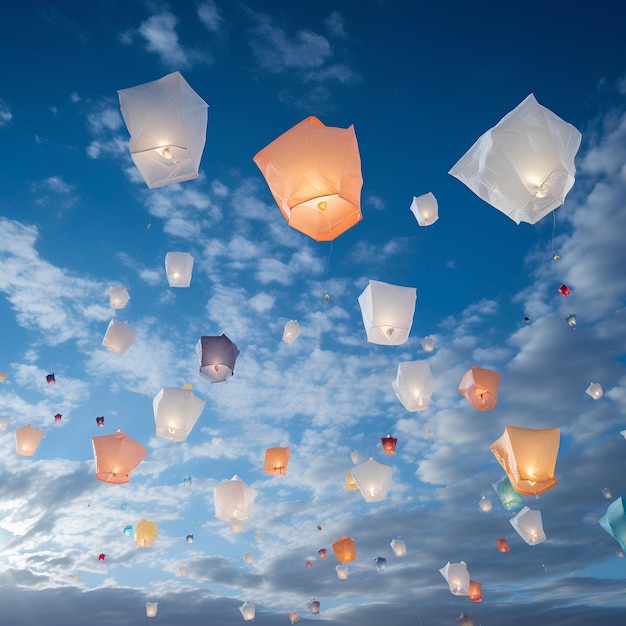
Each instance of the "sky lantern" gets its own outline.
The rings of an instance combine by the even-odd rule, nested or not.
[[[130,135],[130,154],[132,159],[147,185],[151,189],[196,178],[205,144],[208,119],[208,105],[190,86],[177,70],[157,80],[126,89],[118,90],[121,112]]]
[[[606,487],[602,489],[602,495],[607,499],[611,499],[612,497],[612,493],[610,489]]]
[[[353,477],[351,471],[346,472],[346,489],[349,490],[357,490],[358,486]]]
[[[558,293],[564,296],[568,296],[571,292],[571,290],[566,284],[562,284],[557,290]]]
[[[319,614],[320,608],[320,602],[314,599],[310,602],[309,602],[307,606],[312,614]]]
[[[405,541],[402,538],[398,537],[393,539],[390,543],[390,545],[394,553],[398,557],[403,557],[407,555],[407,550]]]
[[[401,345],[407,341],[411,330],[417,297],[417,288],[398,286],[374,280],[369,280],[369,284],[358,298],[368,342],[383,345]]]
[[[0,383],[2,383],[6,380],[7,374],[6,372],[1,372],[0,370]]]
[[[417,221],[419,226],[428,226],[434,224],[438,219],[438,203],[434,195],[430,192],[425,194],[413,198],[413,199],[410,209]]]
[[[301,328],[299,324],[296,320],[290,320],[285,323],[282,339],[282,341],[290,345],[300,336],[301,332]]]
[[[478,139],[470,149],[454,166],[449,173],[461,181],[482,199],[509,217],[518,224],[522,221],[533,224],[562,204],[575,181],[575,170],[574,159],[581,142],[581,133],[574,127],[537,102],[531,93],[527,98]]]
[[[152,617],[156,617],[158,609],[158,602],[146,602],[146,616],[150,618]]]
[[[379,556],[374,559],[374,562],[378,570],[382,572],[387,571],[387,559],[381,556]]]
[[[137,333],[129,327],[127,322],[122,322],[112,319],[109,324],[102,343],[108,350],[116,354],[123,355],[134,342]]]
[[[353,125],[346,129],[325,126],[319,119],[311,116],[284,133],[255,155],[254,160],[264,177],[276,202],[289,225],[317,241],[331,241],[361,220],[360,195],[363,182],[358,145]]]
[[[103,553],[100,553],[98,557],[98,561],[100,562],[104,562],[106,557],[107,556]]]
[[[341,563],[349,562],[357,559],[356,558],[355,540],[352,538],[348,538],[344,533],[331,545],[336,556]]]
[[[490,499],[484,496],[482,496],[479,502],[479,506],[482,511],[485,512],[490,512],[492,509],[492,503]]]
[[[571,313],[567,315],[565,319],[567,323],[570,327],[575,329],[577,324],[577,319],[575,314]]]
[[[62,414],[58,413],[54,415],[55,422],[61,422],[62,420]]]
[[[469,597],[470,601],[475,602],[482,602],[482,591],[481,584],[475,581],[470,580],[469,591]]]
[[[92,437],[94,456],[96,467],[96,477],[103,482],[114,484],[121,484],[128,483],[131,474],[147,454],[147,450],[140,444],[125,434],[122,430],[118,430],[115,434]]]
[[[324,559],[327,558],[327,550],[326,548],[322,548],[318,550],[318,554],[320,559]]]
[[[461,613],[458,619],[459,625],[460,626],[475,626],[475,622],[471,614],[463,613]]]
[[[182,576],[186,576],[187,574],[187,570],[186,566],[181,566],[179,569],[179,574]]]
[[[110,307],[114,309],[124,309],[130,299],[130,295],[125,287],[120,285],[115,286],[110,286]]]
[[[357,465],[361,462],[361,458],[360,454],[357,450],[353,450],[355,451],[352,451],[350,456],[351,460],[354,465]]]
[[[626,550],[626,496],[621,496],[609,505],[606,512],[599,521],[600,524],[605,531],[611,535],[614,539],[618,541],[622,549]]]
[[[0,416],[0,431],[6,431],[8,426],[9,422],[8,418],[4,416]]]
[[[312,567],[312,562],[310,560],[306,560],[306,562],[305,563],[307,568],[311,569]]]
[[[474,366],[465,373],[459,385],[458,390],[462,395],[466,397],[472,406],[480,410],[491,410],[497,405],[497,393],[500,380],[501,374],[493,370],[481,368]]]
[[[194,263],[194,257],[190,254],[186,252],[167,252],[165,259],[166,276],[170,287],[181,288],[185,288],[189,287],[191,282]]]
[[[510,547],[506,538],[497,538],[496,541],[496,546],[499,552],[503,553],[508,552],[510,551]]]
[[[132,536],[133,534],[133,529],[132,525],[125,525],[123,529],[123,534],[127,536]]]
[[[188,476],[183,479],[183,485],[186,487],[191,487],[192,483],[192,477],[190,476]]]
[[[231,522],[236,521],[241,523],[249,518],[257,493],[254,489],[250,488],[239,476],[236,475],[231,479],[218,484],[214,488],[214,495],[215,517],[220,520],[227,522]]]
[[[44,434],[45,431],[32,427],[29,422],[26,426],[16,429],[15,433],[16,441],[16,451],[18,455],[25,456],[33,456],[37,449]]]
[[[249,621],[254,620],[255,616],[255,605],[248,602],[244,602],[239,608],[244,620]]]
[[[135,526],[135,544],[140,547],[147,548],[151,548],[158,535],[157,522],[147,520],[142,518]]]
[[[508,510],[513,510],[520,507],[522,505],[523,501],[522,497],[515,491],[508,476],[506,475],[492,484],[492,486],[496,492],[503,506]]]
[[[55,374],[53,373],[49,373],[51,374],[46,375],[46,380],[49,385],[54,385],[56,381],[55,378]]]
[[[195,425],[205,406],[205,401],[194,394],[190,385],[186,385],[181,389],[163,389],[153,398],[153,409],[156,428],[156,436],[174,441],[185,441]]]
[[[602,386],[598,383],[591,383],[587,389],[585,393],[587,394],[595,400],[600,399],[603,395],[603,390]]]
[[[448,562],[444,567],[439,570],[443,577],[445,578],[449,585],[450,591],[453,595],[462,596],[468,596],[470,592],[469,590],[470,584],[470,576],[465,562],[462,561],[457,563],[452,563]]]
[[[557,484],[557,480],[554,475],[560,440],[560,428],[538,429],[506,426],[503,435],[491,445],[490,449],[500,464],[505,470],[514,489],[519,493],[527,495],[534,495],[544,492]]]
[[[381,443],[383,447],[385,454],[395,454],[395,451],[397,443],[397,439],[388,434],[386,437],[381,438]]]
[[[338,579],[341,580],[348,580],[349,570],[348,566],[339,564],[335,568],[337,575]]]
[[[200,363],[199,375],[212,383],[223,382],[233,375],[234,371],[235,362],[240,352],[236,345],[224,333],[220,336],[202,336],[198,342],[196,348],[198,359]]]
[[[98,427],[104,427],[104,416],[100,416],[96,417],[96,422]]]
[[[435,386],[435,382],[430,370],[429,362],[423,360],[419,361],[401,362],[398,365],[396,379],[392,382],[392,386],[398,398],[407,410],[411,412],[424,411],[428,409]]]
[[[366,502],[370,503],[385,500],[387,496],[387,492],[392,480],[392,467],[379,463],[372,458],[366,462],[357,466],[352,470],[352,476]]]
[[[520,512],[516,514],[513,518],[509,520],[511,524],[516,531],[525,542],[530,545],[536,545],[543,542],[547,539],[543,529],[541,511],[529,509],[525,505]]]
[[[290,621],[292,624],[298,621],[299,621],[299,616],[297,611],[292,611],[289,613],[289,617]]]
[[[263,539],[263,532],[261,531],[256,531],[255,535],[255,539],[257,542],[261,542]]]
[[[243,553],[243,559],[246,564],[252,564],[253,562],[253,556],[251,552],[247,552]]]
[[[276,447],[266,449],[264,464],[264,473],[271,475],[286,475],[286,469],[290,459],[290,447]]]
[[[194,535],[190,533],[186,535],[186,541],[188,544],[192,544],[194,540]]]
[[[435,341],[432,337],[428,336],[427,336],[420,342],[423,350],[428,353],[433,352],[435,345]]]

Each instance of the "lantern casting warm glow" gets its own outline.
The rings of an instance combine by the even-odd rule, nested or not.
[[[320,602],[313,599],[312,601],[308,603],[308,607],[311,613],[314,614],[318,614],[320,609]]]
[[[482,591],[481,584],[475,581],[470,580],[469,593],[469,597],[470,601],[475,602],[482,602]]]
[[[372,457],[368,461],[354,468],[351,473],[353,478],[366,502],[370,503],[385,500],[387,496],[387,492],[392,480],[392,468],[377,462]]]
[[[179,288],[185,288],[189,287],[191,282],[194,263],[194,257],[190,254],[186,252],[167,252],[165,259],[166,276],[170,287]]]
[[[432,394],[435,386],[435,382],[430,370],[429,362],[423,360],[419,361],[402,362],[398,364],[396,379],[392,382],[392,386],[399,400],[408,411],[414,412],[428,410],[430,403]]]
[[[465,562],[462,561],[457,563],[452,563],[448,562],[444,567],[439,570],[443,577],[445,578],[449,585],[450,591],[453,595],[462,596],[468,596],[470,592],[469,590],[470,584],[470,576]]]
[[[591,383],[587,389],[586,388],[586,393],[595,400],[600,399],[603,395],[603,390],[602,386],[598,383]]]
[[[349,490],[357,490],[358,486],[353,477],[351,471],[346,472],[346,489]]]
[[[417,221],[419,226],[428,226],[434,224],[438,219],[438,203],[434,195],[430,191],[429,193],[414,197],[410,209]]]
[[[163,389],[153,398],[153,410],[156,428],[156,436],[174,441],[185,441],[195,425],[205,406],[205,401],[195,395],[190,387],[180,389]]]
[[[385,454],[395,454],[395,451],[397,443],[397,438],[392,437],[388,433],[387,437],[381,438],[381,443],[383,447]]]
[[[324,559],[327,558],[327,552],[326,548],[323,548],[318,550],[318,554],[320,559]]]
[[[53,373],[46,375],[46,380],[49,385],[54,385],[55,383],[55,374]]]
[[[264,465],[264,473],[271,475],[286,475],[286,469],[290,459],[290,447],[277,447],[275,448],[270,448],[266,449]]]
[[[0,371],[0,383],[2,383],[6,380],[7,374],[8,373],[4,372]]]
[[[147,548],[151,548],[158,535],[158,530],[156,522],[142,519],[135,525],[135,544],[140,547]]]
[[[497,538],[496,541],[496,546],[499,552],[503,553],[508,552],[510,551],[510,547],[506,538]]]
[[[407,552],[406,544],[404,540],[399,537],[394,539],[389,543],[392,549],[397,557],[402,557],[406,556]]]
[[[300,335],[302,331],[300,326],[296,320],[290,320],[285,323],[282,339],[282,341],[288,344],[292,344]]]
[[[297,611],[292,611],[289,613],[289,617],[290,621],[292,624],[298,621],[299,621],[299,616]]]
[[[357,559],[356,558],[355,539],[349,538],[344,534],[331,545],[336,556],[341,563],[349,562]]]
[[[122,430],[118,430],[115,434],[92,437],[94,456],[96,467],[96,477],[101,481],[113,484],[121,484],[128,483],[131,474],[147,454],[147,450],[140,444],[125,434]]]
[[[15,433],[16,441],[16,451],[18,455],[25,456],[33,456],[37,449],[44,434],[45,431],[32,427],[29,422],[26,426],[16,429]]]
[[[244,620],[249,621],[254,620],[255,616],[255,605],[251,603],[245,602],[239,608]]]
[[[532,510],[525,506],[519,513],[510,520],[511,525],[527,544],[531,545],[536,545],[543,542],[547,539],[543,529],[541,512],[537,510]]]
[[[500,380],[501,374],[493,370],[485,369],[474,366],[469,371],[465,373],[458,387],[458,391],[467,398],[470,403],[476,408],[480,410],[491,410],[496,406],[497,400],[497,393]]]
[[[158,606],[158,602],[146,602],[146,616],[149,617],[155,617],[157,614]]]
[[[127,322],[122,322],[112,319],[108,326],[104,337],[102,343],[108,350],[116,354],[123,355],[134,342],[137,333],[129,327]]]
[[[104,416],[100,416],[96,417],[96,422],[98,427],[104,427]]]
[[[212,383],[222,382],[229,378],[233,375],[235,363],[240,351],[234,343],[224,334],[220,336],[205,336],[201,337],[197,344],[196,349],[197,354],[200,365],[199,375]]]
[[[124,286],[119,285],[117,286],[110,286],[110,307],[114,309],[123,309],[127,304],[130,298],[130,296],[127,290]]]
[[[253,556],[251,552],[247,552],[243,553],[243,559],[246,564],[252,564],[253,562]]]
[[[231,523],[236,521],[240,524],[249,518],[257,493],[256,491],[245,484],[239,476],[236,475],[231,479],[215,485],[214,492],[215,518]]]

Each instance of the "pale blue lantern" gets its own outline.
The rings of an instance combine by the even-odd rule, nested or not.
[[[508,510],[514,510],[522,506],[523,500],[521,496],[514,490],[509,478],[506,475],[496,482],[492,483],[492,486],[496,492],[503,506]]]
[[[127,536],[133,536],[133,530],[132,525],[126,525],[123,530],[123,534]]]
[[[387,569],[387,562],[386,558],[379,556],[378,557],[374,559],[374,562],[378,570],[378,571],[385,572]]]
[[[622,549],[626,550],[626,496],[622,496],[610,504],[604,516],[598,521],[603,529],[619,542]]]

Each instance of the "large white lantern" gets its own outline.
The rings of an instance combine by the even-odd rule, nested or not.
[[[153,409],[156,427],[156,436],[174,441],[185,441],[196,423],[205,406],[205,401],[195,395],[190,385],[180,389],[162,389],[153,399]]]
[[[384,345],[401,345],[407,341],[412,325],[417,295],[416,288],[398,286],[374,280],[370,280],[368,285],[358,298],[368,342]]]
[[[413,361],[409,362],[401,362],[398,366],[396,379],[392,382],[392,386],[398,398],[407,410],[412,412],[423,411],[428,409],[435,384],[429,365],[428,361]]]
[[[192,277],[192,272],[194,264],[194,257],[190,254],[186,252],[167,252],[165,259],[166,276],[170,287],[181,288],[189,288]]]
[[[249,621],[254,620],[255,616],[255,605],[251,603],[244,602],[239,608],[244,620]]]
[[[353,478],[366,502],[370,503],[385,500],[387,496],[387,492],[392,480],[392,467],[379,463],[372,458],[366,462],[357,466],[351,472]]]
[[[121,355],[125,353],[134,341],[137,333],[129,327],[127,322],[122,322],[112,319],[109,324],[102,343],[110,352]]]
[[[249,518],[257,493],[256,491],[245,484],[239,476],[235,475],[232,479],[218,484],[214,488],[215,518],[228,522],[237,522],[241,523]]]
[[[510,520],[511,525],[525,542],[530,545],[536,545],[543,542],[547,539],[543,529],[541,512],[537,510],[532,510],[525,506],[521,511]]]
[[[208,105],[190,86],[179,72],[174,72],[160,79],[134,87],[118,91],[122,116],[130,134],[130,151],[131,157],[149,188],[161,187],[167,184],[186,181],[197,177],[201,158],[205,143],[208,118]]]
[[[288,344],[291,344],[300,336],[301,332],[301,328],[296,320],[290,320],[285,323],[282,341]]]
[[[127,290],[124,286],[119,285],[115,286],[110,286],[110,307],[114,309],[123,309],[127,304],[130,298],[130,296]]]
[[[410,209],[417,221],[419,226],[428,226],[434,224],[438,219],[438,203],[434,195],[430,192],[418,197],[413,197],[413,200]]]
[[[445,578],[449,585],[450,591],[453,595],[462,596],[469,596],[470,590],[470,576],[465,562],[462,561],[457,563],[452,563],[448,562],[444,567],[439,570],[443,577]]]
[[[470,149],[454,166],[449,173],[465,184],[481,198],[509,217],[518,224],[523,221],[533,224],[563,203],[575,180],[575,170],[574,159],[581,142],[581,133],[574,127],[537,102],[531,93],[527,98],[478,139]]]
[[[343,580],[347,580],[348,578],[349,571],[348,566],[340,564],[335,567],[335,569],[337,573],[338,579]]]

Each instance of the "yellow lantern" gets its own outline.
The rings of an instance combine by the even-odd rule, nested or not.
[[[135,527],[135,544],[144,548],[149,548],[153,546],[155,540],[158,535],[158,530],[156,522],[143,519],[141,519]]]

